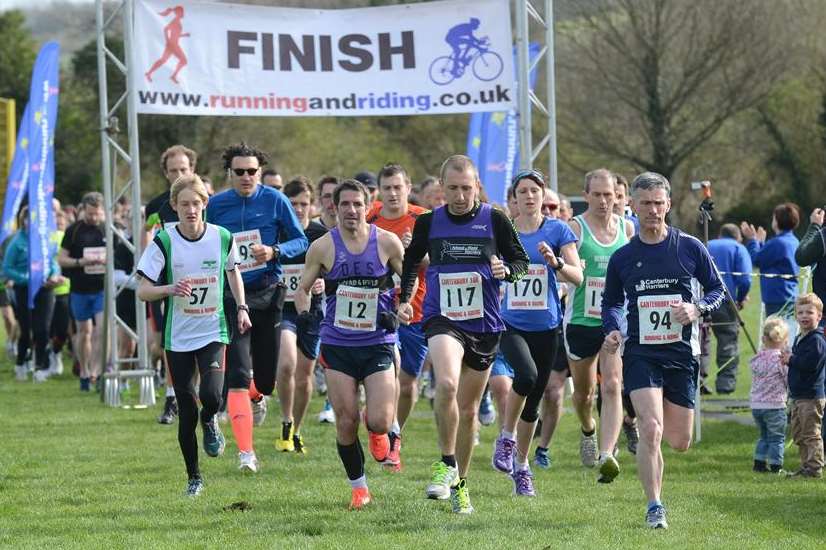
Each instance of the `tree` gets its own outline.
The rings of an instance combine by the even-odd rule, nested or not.
[[[25,26],[25,17],[22,11],[13,10],[0,13],[0,70],[0,97],[15,99],[18,121],[28,100],[30,90],[31,73],[36,55],[35,44],[30,32]]]
[[[560,109],[561,139],[579,149],[643,169],[659,172],[671,179],[684,162],[715,135],[728,120],[762,102],[786,68],[777,29],[772,26],[782,3],[759,0],[744,2],[724,0],[582,0],[578,4],[578,18],[564,29],[560,49],[561,78]]]

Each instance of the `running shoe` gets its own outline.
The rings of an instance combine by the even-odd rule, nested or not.
[[[588,467],[593,467],[596,465],[598,456],[597,449],[597,439],[596,432],[588,436],[581,434],[580,447],[580,456],[582,465]]]
[[[665,507],[661,505],[655,505],[648,509],[645,520],[647,527],[654,529],[667,529],[668,527]]]
[[[362,420],[368,432],[368,449],[373,458],[378,462],[384,462],[388,455],[390,450],[390,446],[388,434],[381,434],[375,433],[369,430],[367,422],[366,408],[363,412]]]
[[[471,504],[468,490],[466,480],[462,479],[459,483],[450,489],[450,499],[452,512],[459,514],[468,515],[473,513],[474,509]]]
[[[535,490],[533,484],[533,475],[529,468],[522,470],[516,470],[511,475],[514,485],[513,495],[522,496],[532,497],[536,496]]]
[[[90,392],[91,387],[90,384],[90,379],[88,378],[81,378],[79,379],[80,391],[83,392]]]
[[[25,364],[23,365],[16,365],[15,368],[16,380],[21,381],[26,381],[28,377],[28,368]]]
[[[431,469],[431,480],[426,490],[427,499],[445,500],[451,497],[451,486],[458,480],[458,472],[457,468],[449,466],[440,460],[432,464]]]
[[[216,420],[214,416],[209,422],[203,423],[202,421],[203,437],[203,448],[205,453],[211,457],[218,457],[224,452],[225,444],[225,439]]]
[[[315,386],[317,393],[321,396],[325,396],[327,392],[327,388],[326,379],[324,373],[323,368],[317,364],[314,370],[314,374]]]
[[[15,341],[8,340],[6,343],[6,351],[7,357],[11,362],[15,359],[17,352],[17,345]]]
[[[308,454],[301,434],[295,433],[293,437],[294,452],[298,454],[304,455]]]
[[[260,426],[263,424],[267,414],[267,399],[264,395],[257,401],[251,401],[251,405],[253,416],[253,421],[255,426]]]
[[[241,451],[239,454],[239,470],[244,473],[257,473],[258,469],[258,463],[257,458],[254,451],[247,452]]]
[[[34,371],[33,376],[33,381],[37,383],[41,383],[46,381],[49,377],[49,370],[37,369],[39,370]]]
[[[178,415],[177,403],[174,396],[166,396],[164,407],[162,414],[157,419],[158,423],[168,425],[173,424]]]
[[[622,423],[622,427],[626,438],[628,452],[629,451],[631,454],[636,455],[637,447],[639,440],[639,435],[637,426],[636,421],[629,424],[625,422]]]
[[[534,463],[536,466],[542,469],[550,469],[552,464],[551,458],[547,449],[542,449],[538,448],[535,450]]]
[[[373,500],[366,485],[365,487],[352,488],[351,501],[349,508],[351,510],[361,510]]]
[[[294,452],[295,448],[293,440],[294,432],[292,423],[286,423],[282,422],[281,436],[275,442],[276,450],[280,452]]]
[[[389,435],[390,449],[387,456],[383,462],[383,466],[389,471],[396,472],[400,472],[402,468],[401,465],[400,453],[401,445],[401,437],[398,433]]]
[[[599,460],[599,474],[598,483],[611,483],[616,478],[620,471],[619,465],[616,459],[611,454]]]
[[[201,494],[203,490],[203,480],[199,477],[195,477],[188,480],[187,488],[184,494],[189,497],[195,497]]]
[[[49,370],[50,374],[57,375],[62,375],[64,370],[63,360],[61,352],[53,352],[53,351],[49,353],[49,361],[50,365]]]
[[[318,414],[318,419],[321,424],[326,423],[335,424],[335,414],[329,400],[325,400],[324,409]]]
[[[502,473],[511,474],[513,471],[513,455],[516,442],[512,439],[509,439],[502,436],[496,438],[494,450],[492,457],[492,465],[494,469]]]
[[[482,425],[488,426],[494,423],[496,419],[496,412],[489,391],[486,391],[480,402],[479,411],[479,420]]]
[[[219,424],[224,425],[228,423],[229,421],[229,417],[227,412],[225,411],[219,411],[216,415],[217,420]]]

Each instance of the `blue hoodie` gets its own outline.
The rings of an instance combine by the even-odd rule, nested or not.
[[[26,231],[20,229],[13,236],[6,250],[2,267],[5,277],[13,281],[16,286],[28,286],[29,280],[29,273],[30,263],[28,251],[29,245],[29,237]],[[50,259],[50,265],[49,270],[45,277],[47,278],[61,274],[56,258],[56,253],[53,253]]]
[[[784,231],[763,243],[753,239],[747,241],[746,246],[755,267],[759,268],[762,274],[774,274],[793,275],[795,278],[776,278],[760,277],[761,296],[763,303],[781,305],[792,302],[796,299],[798,283],[796,278],[800,270],[795,258],[795,253],[799,244],[797,237],[790,231]]]

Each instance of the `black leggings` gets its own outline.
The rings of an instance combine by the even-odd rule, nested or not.
[[[252,328],[242,335],[237,332],[237,306],[231,296],[225,299],[224,305],[227,321],[232,337],[228,348],[227,389],[248,389],[252,377],[258,391],[265,395],[271,395],[275,386],[276,371],[280,347],[280,340],[283,300],[283,293],[280,289],[281,298],[274,298],[270,307],[265,310],[251,309],[249,313]]]
[[[506,324],[506,331],[501,337],[500,348],[506,360],[514,370],[514,376],[512,388],[515,393],[527,398],[520,419],[529,423],[535,422],[538,418],[539,406],[553,366],[556,360],[558,348],[558,327],[550,330],[538,332],[529,332],[516,329]]]
[[[178,439],[185,462],[187,473],[190,478],[199,476],[198,456],[196,430],[198,422],[198,407],[197,402],[199,398],[202,406],[200,414],[201,422],[209,422],[218,410],[221,403],[221,394],[224,378],[224,367],[225,345],[218,342],[213,342],[195,351],[184,352],[166,351],[167,359],[178,405],[179,418]],[[195,390],[196,375],[200,375],[200,383],[199,392],[197,396]]]
[[[41,288],[35,297],[33,310],[28,308],[28,287],[15,285],[14,290],[16,300],[14,310],[20,329],[17,352],[17,365],[23,365],[27,359],[33,335],[35,353],[34,357],[37,370],[45,370],[49,368],[49,357],[47,351],[49,336],[49,330],[54,304],[54,297],[51,289]]]
[[[52,348],[55,353],[60,353],[64,345],[69,340],[69,325],[70,321],[69,304],[69,294],[55,296],[54,308],[52,319],[50,326],[50,335],[52,342]]]

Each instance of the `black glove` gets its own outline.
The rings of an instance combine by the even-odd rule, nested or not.
[[[378,319],[378,325],[382,328],[389,332],[393,333],[397,331],[399,324],[397,317],[395,312],[383,312],[379,314]]]

